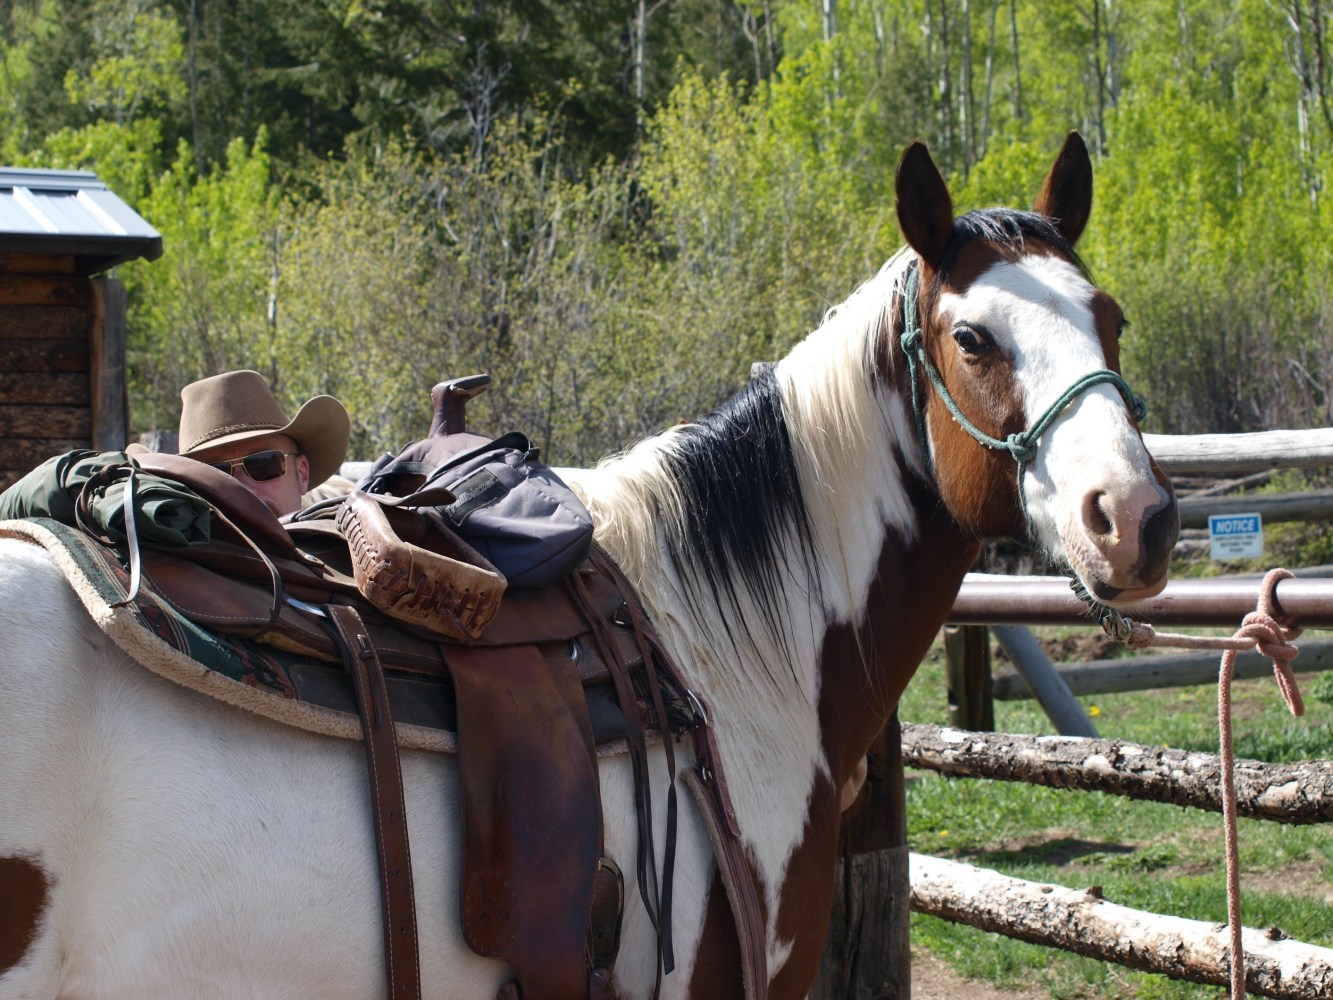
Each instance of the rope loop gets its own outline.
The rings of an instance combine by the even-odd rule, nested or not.
[[[907,329],[901,336],[900,341],[903,351],[910,355],[917,351],[921,347],[922,341],[922,332],[920,328]]]
[[[1006,448],[1014,459],[1020,465],[1025,465],[1029,463],[1037,456],[1037,443],[1028,431],[1012,433],[1006,437],[1005,444]]]

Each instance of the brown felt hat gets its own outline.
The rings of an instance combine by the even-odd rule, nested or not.
[[[320,395],[307,401],[290,421],[259,372],[244,370],[224,373],[190,383],[181,390],[182,409],[179,427],[180,454],[187,456],[222,445],[273,434],[284,434],[293,439],[310,464],[310,487],[318,485],[337,472],[346,456],[350,431],[350,420],[342,403],[332,396]]]

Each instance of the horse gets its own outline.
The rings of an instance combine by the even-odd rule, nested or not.
[[[776,365],[764,369],[718,410],[653,437],[569,479],[594,517],[597,541],[630,578],[687,683],[705,695],[760,911],[770,998],[804,998],[815,977],[830,918],[841,809],[870,747],[931,644],[984,538],[1026,536],[1069,570],[1095,600],[1112,606],[1148,597],[1163,586],[1178,525],[1173,490],[1141,442],[1138,403],[1117,371],[1122,309],[1094,284],[1074,249],[1092,208],[1092,167],[1082,138],[1070,133],[1030,210],[987,209],[956,216],[948,187],[922,143],[906,148],[895,177],[897,217],[906,245]],[[98,630],[42,547],[0,540],[0,998],[383,996],[377,874],[362,749],[354,742],[287,727],[171,684],[136,665]],[[424,996],[495,997],[509,970],[468,950],[460,936],[456,758],[405,749],[402,765],[413,854]],[[665,998],[745,996],[738,933],[695,800],[680,796],[673,893],[674,970],[659,980]],[[626,1000],[651,996],[658,981],[658,940],[643,898],[628,890],[613,987]],[[606,854],[627,871],[635,859],[634,788],[624,757],[600,760]],[[651,794],[660,802],[670,779],[657,746]],[[654,810],[660,866],[666,809]]]

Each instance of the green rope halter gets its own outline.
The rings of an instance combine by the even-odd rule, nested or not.
[[[1019,499],[1026,517],[1026,506],[1023,478],[1024,467],[1036,457],[1040,438],[1065,408],[1084,392],[1098,384],[1111,384],[1119,391],[1137,421],[1142,421],[1147,413],[1146,403],[1134,394],[1122,375],[1108,369],[1093,371],[1079,378],[1053,402],[1029,429],[1008,435],[1003,441],[984,433],[964,415],[946,387],[940,374],[924,349],[923,335],[916,313],[916,300],[919,288],[919,264],[912,263],[903,292],[904,329],[900,343],[908,363],[913,413],[922,457],[928,473],[933,474],[926,430],[922,387],[918,369],[923,369],[956,422],[976,440],[987,448],[1007,451],[1016,462]]]

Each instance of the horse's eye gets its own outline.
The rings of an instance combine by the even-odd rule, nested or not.
[[[1116,331],[1117,340],[1121,339],[1130,325],[1129,321],[1123,318],[1121,318],[1117,326]]]
[[[953,338],[963,352],[969,355],[979,355],[989,350],[993,346],[988,334],[972,326],[958,325],[952,331]]]

